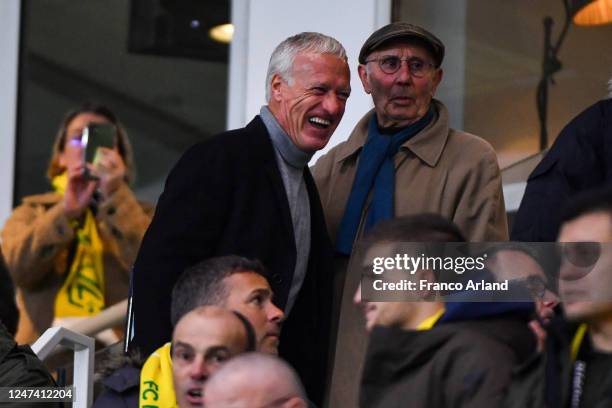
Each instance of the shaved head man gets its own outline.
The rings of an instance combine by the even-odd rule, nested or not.
[[[176,325],[173,334],[171,355],[172,359],[173,380],[177,404],[182,408],[202,406],[202,386],[211,374],[217,370],[226,361],[232,357],[249,349],[247,329],[237,314],[226,309],[214,306],[203,306],[195,309],[183,316]]]
[[[204,405],[208,408],[270,408],[274,407],[285,408],[306,408],[308,404],[301,384],[295,372],[287,363],[280,359],[272,356],[258,353],[248,353],[234,359],[217,372],[205,385],[204,398]]]

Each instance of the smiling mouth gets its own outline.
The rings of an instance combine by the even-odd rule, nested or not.
[[[326,129],[330,127],[332,123],[330,120],[322,118],[323,117],[313,116],[308,119],[308,122],[314,126],[321,129]]]

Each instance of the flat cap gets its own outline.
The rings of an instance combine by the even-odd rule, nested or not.
[[[360,51],[358,59],[359,63],[364,64],[368,55],[385,43],[391,40],[406,39],[416,40],[422,43],[428,48],[435,60],[436,67],[440,66],[443,60],[445,52],[444,44],[433,34],[421,27],[411,24],[403,22],[397,22],[386,25],[374,32],[364,43]]]

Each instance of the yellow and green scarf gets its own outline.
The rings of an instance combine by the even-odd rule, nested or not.
[[[55,299],[55,317],[86,317],[96,315],[105,308],[104,291],[103,244],[98,233],[95,217],[89,208],[85,212],[85,216],[83,224],[76,227],[75,233],[76,245],[72,262],[69,268],[69,273]],[[67,174],[65,173],[53,178],[52,184],[56,192],[63,195],[68,182]]]
[[[146,361],[141,371],[139,395],[139,408],[177,408],[176,398],[173,383],[173,373],[171,357],[171,343],[167,343],[155,351]]]

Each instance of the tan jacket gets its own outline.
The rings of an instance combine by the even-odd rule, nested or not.
[[[476,136],[449,128],[447,110],[441,102],[434,100],[439,116],[422,131],[404,143],[395,157],[395,215],[401,216],[426,212],[438,213],[455,222],[469,241],[499,241],[508,239],[507,222],[504,204],[500,172],[495,152],[486,141]],[[338,145],[319,159],[312,170],[321,198],[330,235],[334,241],[352,186],[362,148],[367,138],[368,123],[374,111],[372,110],[360,120],[346,141]],[[367,211],[371,196],[365,206]]]
[[[74,232],[65,216],[61,195],[51,192],[43,194],[25,197],[22,204],[15,209],[7,221],[2,231],[2,251],[13,280],[18,290],[18,305],[21,311],[21,317],[16,339],[21,343],[30,343],[49,327],[53,320],[55,296],[61,287],[66,276],[69,248],[74,238]],[[126,298],[128,293],[129,281],[129,273],[138,251],[143,236],[150,222],[153,211],[152,207],[138,202],[129,187],[122,185],[115,193],[100,205],[96,217],[99,232],[104,247],[105,305],[109,306]]]

